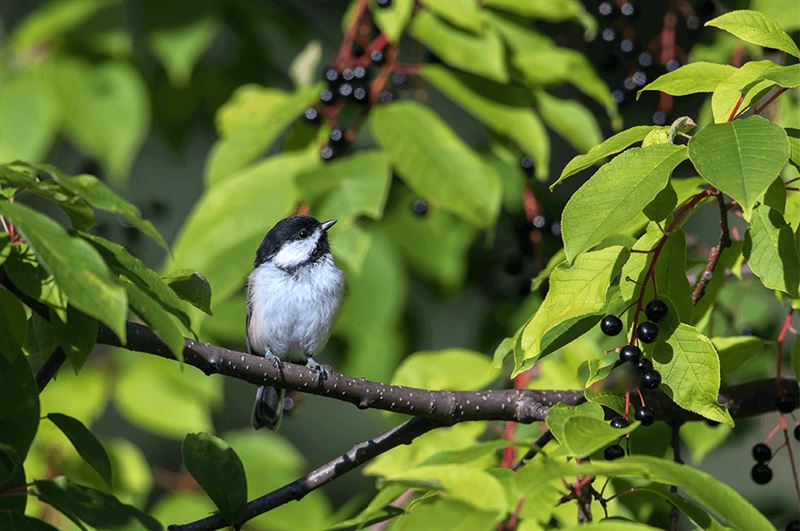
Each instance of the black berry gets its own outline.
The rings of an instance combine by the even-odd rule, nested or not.
[[[338,91],[339,95],[343,97],[347,98],[351,96],[353,92],[353,85],[350,83],[343,83],[339,86]]]
[[[604,459],[610,461],[615,460],[624,457],[625,453],[623,448],[619,445],[615,444],[606,448],[604,451]]]
[[[621,5],[619,9],[622,16],[630,19],[634,19],[638,16],[638,12],[632,2],[626,2]]]
[[[794,434],[794,438],[799,441],[800,441],[800,424],[796,425],[798,426],[795,426],[793,434]]]
[[[619,358],[621,362],[630,362],[637,365],[641,358],[642,353],[640,349],[636,346],[632,345],[626,345],[621,348],[619,354]]]
[[[357,58],[363,56],[363,55],[365,51],[363,47],[358,43],[357,42],[353,42],[351,47],[352,55]]]
[[[770,482],[773,476],[773,473],[769,466],[763,463],[757,463],[752,467],[751,472],[751,477],[754,482],[760,485],[764,485]]]
[[[615,428],[620,429],[624,428],[628,426],[629,426],[629,421],[623,417],[616,417],[610,421],[610,425]]]
[[[352,69],[346,69],[341,72],[341,77],[343,81],[353,81],[355,76]]]
[[[383,89],[379,95],[380,102],[384,104],[388,104],[394,101],[395,95],[393,91],[388,89]]]
[[[639,421],[644,426],[649,426],[653,424],[655,420],[655,414],[653,409],[645,406],[641,406],[635,410],[634,415],[635,420]]]
[[[392,83],[395,87],[399,87],[404,86],[408,82],[408,78],[407,74],[400,72],[396,72],[391,75]]]
[[[642,381],[642,385],[645,389],[654,390],[660,385],[661,381],[661,376],[659,372],[653,369],[648,369],[643,372],[641,377]]]
[[[523,156],[520,160],[520,166],[525,174],[525,175],[529,177],[533,175],[534,169],[534,164],[531,158],[527,156]]]
[[[607,43],[611,44],[615,42],[617,38],[617,34],[615,30],[611,27],[607,27],[602,30],[601,35],[602,40]]]
[[[652,120],[655,125],[663,125],[667,122],[667,118],[666,114],[662,111],[657,111],[652,115]]]
[[[785,526],[785,531],[800,531],[800,519],[791,522],[787,524],[786,528]]]
[[[329,137],[331,144],[336,146],[341,145],[345,143],[345,135],[342,129],[334,128],[329,132]]]
[[[353,69],[353,76],[355,80],[359,81],[363,81],[366,77],[367,73],[365,68],[361,66],[358,66]]]
[[[329,85],[335,85],[339,81],[340,77],[340,72],[334,68],[331,67],[326,69],[324,73],[324,78],[328,81]]]
[[[353,92],[352,98],[357,102],[363,102],[367,101],[368,94],[366,90],[362,87],[357,87]]]
[[[321,159],[326,162],[332,160],[335,156],[335,151],[333,147],[328,144],[321,149],[320,154]]]
[[[617,317],[613,315],[609,314],[604,317],[601,321],[600,326],[601,330],[605,335],[610,336],[616,336],[622,331],[623,327],[622,321]]]
[[[334,92],[328,89],[324,89],[320,94],[320,102],[324,104],[331,104],[335,99]]]
[[[668,312],[668,308],[666,304],[662,301],[657,299],[653,299],[646,305],[645,312],[648,319],[653,322],[659,322],[666,316]]]
[[[797,406],[796,400],[794,396],[788,393],[784,393],[777,397],[776,403],[776,407],[779,412],[784,413],[791,413]]]
[[[319,113],[317,109],[312,106],[304,111],[304,120],[310,123],[315,123],[319,122]]]
[[[387,8],[391,6],[392,2],[392,0],[376,0],[376,5],[380,8]]]
[[[419,216],[423,216],[427,214],[429,207],[428,202],[423,199],[416,199],[412,204],[412,211]]]
[[[597,10],[600,17],[607,18],[611,18],[615,14],[615,10],[612,2],[608,1],[605,1],[600,3]]]
[[[643,372],[648,370],[652,370],[653,369],[653,365],[651,361],[647,358],[641,358],[636,364],[636,368]]]
[[[385,62],[385,56],[382,50],[375,50],[370,53],[370,59],[373,64],[377,66],[383,65]]]
[[[760,463],[764,463],[770,460],[772,456],[772,452],[769,446],[763,443],[758,443],[752,447],[752,455],[755,460]]]
[[[648,344],[654,342],[658,334],[658,326],[652,322],[646,321],[639,324],[637,328],[637,337],[644,343]]]

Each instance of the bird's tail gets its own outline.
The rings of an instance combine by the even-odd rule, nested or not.
[[[260,386],[257,391],[252,413],[252,424],[255,430],[266,427],[272,430],[279,430],[284,408],[285,390],[276,388],[269,386]]]

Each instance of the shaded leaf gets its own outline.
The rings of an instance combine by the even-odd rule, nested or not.
[[[379,7],[375,0],[369,0],[369,8],[375,19],[375,23],[380,30],[386,35],[389,41],[393,42],[397,42],[402,34],[412,14],[414,4],[414,0],[393,0],[389,6],[385,7]]]
[[[236,522],[242,517],[247,501],[247,486],[244,468],[241,461],[235,451],[222,439],[206,433],[189,433],[183,441],[182,452],[184,463],[189,471],[213,501],[226,521],[231,524]]]
[[[159,302],[133,282],[123,279],[123,284],[127,293],[130,305],[133,311],[146,322],[153,331],[167,346],[178,361],[183,361],[184,338],[181,330],[174,318]]]
[[[211,316],[211,288],[206,278],[201,274],[195,271],[190,271],[177,271],[163,278],[178,297],[186,301]]]
[[[58,413],[50,413],[46,417],[57,426],[70,441],[78,453],[100,476],[110,489],[112,483],[112,477],[111,462],[105,450],[100,442],[82,422],[73,417]]]
[[[704,62],[700,61],[688,64],[680,67],[657,78],[639,91],[636,96],[645,91],[658,91],[677,96],[706,92],[713,92],[720,83],[735,73],[738,69],[729,65]]]
[[[481,30],[482,22],[481,11],[476,0],[423,0],[423,5],[451,24],[465,29],[470,31],[477,32]]]
[[[148,38],[149,47],[165,68],[171,83],[177,87],[185,87],[190,80],[193,68],[201,56],[214,40],[219,29],[219,25],[216,19],[202,2],[193,4],[192,10],[178,9],[184,16],[173,19],[170,4],[157,3],[160,7],[159,18],[168,18],[171,23],[165,24],[158,24],[149,31]]]
[[[57,313],[51,310],[50,319],[56,341],[66,354],[76,373],[81,369],[86,359],[95,345],[98,331],[98,325],[97,320],[72,307],[67,307],[66,320],[62,320]]]
[[[57,96],[50,82],[49,69],[40,68],[17,71],[13,76],[4,75],[4,80],[0,87],[0,162],[8,162],[16,160],[38,161],[44,158],[55,139],[62,119],[62,112]]]
[[[0,287],[0,328],[0,354],[9,363],[13,363],[17,357],[21,356],[21,350],[26,341],[28,328],[27,321],[27,316],[23,307],[19,300],[13,294],[3,287]]]
[[[787,224],[780,212],[765,205],[759,205],[753,210],[743,249],[744,256],[753,272],[761,281],[765,287],[781,291],[793,297],[797,296],[800,273],[800,264],[791,226]]]
[[[721,370],[723,374],[734,371],[744,364],[750,359],[764,351],[768,343],[763,339],[753,336],[733,336],[731,337],[716,337],[710,338],[720,358]]]
[[[21,468],[37,430],[39,422],[39,404],[38,391],[31,368],[25,356],[17,356],[11,361],[0,355],[0,389],[4,389],[0,396],[0,485],[16,471]]]

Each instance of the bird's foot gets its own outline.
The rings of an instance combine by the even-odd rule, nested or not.
[[[323,365],[318,363],[317,361],[310,357],[306,360],[306,366],[310,369],[316,373],[317,378],[317,382],[320,383],[327,378],[327,371]]]
[[[278,356],[274,355],[271,351],[267,351],[265,355],[268,361],[272,363],[272,364],[275,368],[280,370],[282,367],[282,362]]]

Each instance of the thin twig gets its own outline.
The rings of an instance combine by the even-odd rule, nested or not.
[[[721,256],[723,250],[731,245],[731,243],[727,213],[727,208],[722,194],[720,191],[716,196],[720,211],[720,225],[721,231],[719,241],[710,251],[706,266],[700,276],[692,293],[692,298],[693,304],[697,304],[699,300],[703,297],[706,287],[713,277],[713,273]]]

